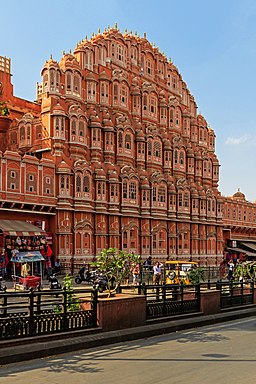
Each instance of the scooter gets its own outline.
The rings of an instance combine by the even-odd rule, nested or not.
[[[53,290],[57,289],[61,289],[61,285],[58,280],[55,273],[51,275],[50,274],[48,281],[49,279],[49,288]]]
[[[86,272],[86,267],[84,266],[82,267],[81,267],[76,277],[75,278],[75,283],[80,284],[84,281],[85,282],[90,283],[88,284],[93,284],[97,276],[96,273],[96,271],[91,271],[87,270]]]

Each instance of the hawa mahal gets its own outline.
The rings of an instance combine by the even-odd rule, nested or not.
[[[22,222],[28,222],[44,231],[52,244],[55,257],[72,266],[93,259],[103,248],[115,247],[139,254],[145,259],[150,255],[155,259],[163,260],[167,258],[198,261],[202,265],[218,265],[221,261],[225,250],[239,252],[249,246],[248,255],[256,242],[256,205],[246,200],[245,195],[239,191],[230,197],[223,197],[218,189],[220,165],[215,153],[215,133],[202,115],[198,114],[195,100],[174,63],[147,40],[146,34],[142,37],[130,32],[121,33],[115,26],[79,42],[73,52],[64,53],[59,63],[52,58],[45,62],[41,72],[42,82],[38,84],[36,102],[31,102],[14,96],[11,81],[10,59],[0,56],[0,102],[4,102],[11,114],[0,117],[0,230],[3,236],[2,243],[4,247],[4,236],[26,235]],[[13,222],[16,233],[8,229],[7,223]]]

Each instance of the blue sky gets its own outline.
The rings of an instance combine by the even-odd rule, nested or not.
[[[0,0],[1,10],[6,9],[1,17],[0,55],[10,57],[12,61],[12,79],[15,95],[30,100],[36,100],[36,82],[41,82],[40,72],[45,61],[52,55],[55,60],[60,60],[63,51],[73,50],[77,42],[97,31],[117,22],[119,28],[123,33],[126,28],[141,35],[146,31],[149,42],[156,44],[176,65],[197,103],[199,112],[202,113],[216,134],[216,152],[221,164],[219,190],[225,196],[231,195],[240,189],[249,201],[256,201],[256,181],[255,177],[256,149],[255,111],[256,67],[256,0],[166,0],[160,1],[146,0],[99,0],[95,1],[79,0],[7,0]]]

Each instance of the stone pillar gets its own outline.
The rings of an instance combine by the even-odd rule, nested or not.
[[[215,314],[220,312],[220,310],[221,294],[219,290],[204,290],[206,291],[201,290],[200,295],[200,311],[205,315]]]

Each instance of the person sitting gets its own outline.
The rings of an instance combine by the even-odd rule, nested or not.
[[[21,272],[21,276],[25,278],[29,275],[30,271],[30,267],[28,263],[26,261],[26,263],[22,265]]]
[[[55,262],[54,267],[54,273],[59,273],[60,275],[61,271],[61,264],[59,259],[58,258]]]

